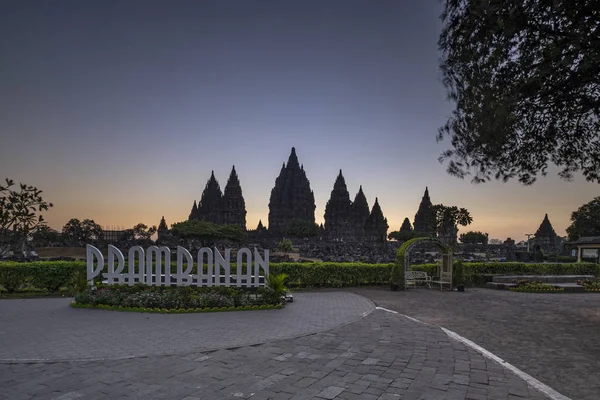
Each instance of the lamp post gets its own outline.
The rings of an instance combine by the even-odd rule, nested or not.
[[[530,237],[536,235],[534,234],[525,234],[525,237],[526,235],[528,239],[527,242],[527,251],[529,254],[530,250]]]

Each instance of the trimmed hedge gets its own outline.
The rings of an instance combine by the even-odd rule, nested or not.
[[[381,284],[389,284],[394,264],[339,263],[325,262],[323,263],[270,263],[270,273],[275,274],[284,273],[288,275],[286,283],[288,287],[336,287]],[[80,288],[85,285],[85,262],[61,261],[38,261],[29,263],[7,262],[0,262],[0,286],[10,292],[29,287],[55,292],[62,287]],[[509,262],[471,263],[464,262],[463,266],[464,280],[466,286],[478,286],[484,283],[484,274],[523,275],[593,275],[600,278],[600,264],[589,263],[549,264]],[[437,264],[412,265],[413,270],[425,271],[430,275],[436,275]],[[234,264],[231,271],[236,271]]]
[[[600,278],[600,264],[588,263],[560,263],[556,264],[544,263],[497,262],[477,262],[471,263],[465,262],[463,265],[463,276],[466,286],[477,286],[485,284],[484,275],[489,274],[512,275],[593,275]],[[422,264],[413,266],[414,270],[426,271],[429,275],[435,275],[437,268],[437,264]]]

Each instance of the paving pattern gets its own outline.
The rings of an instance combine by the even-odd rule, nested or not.
[[[281,310],[230,312],[187,314],[151,314],[68,308],[71,299],[0,300],[0,361],[108,359],[138,356],[179,354],[262,343],[323,331],[358,320],[374,310],[374,304],[364,297],[349,293],[328,293],[308,294],[298,293],[294,301]]]
[[[192,352],[186,355],[153,356],[116,360],[0,364],[0,399],[112,399],[241,399],[264,400],[338,399],[342,400],[439,399],[503,400],[544,399],[541,394],[497,364],[485,359],[479,354],[450,339],[439,328],[416,323],[398,315],[378,310],[353,323],[324,332],[265,344],[211,352]],[[179,335],[187,336],[187,332],[180,330]]]
[[[386,287],[370,287],[346,289],[370,298],[379,306],[394,310],[426,322],[445,327],[474,342],[559,392],[575,400],[600,399],[600,293],[539,294],[531,293],[520,293],[498,290],[469,288],[463,293],[421,289],[404,292],[392,292]]]

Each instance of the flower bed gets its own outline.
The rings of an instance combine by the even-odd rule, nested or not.
[[[102,304],[93,306],[91,305],[75,303],[71,303],[71,307],[76,308],[94,309],[111,310],[127,312],[140,312],[151,313],[172,314],[195,313],[215,312],[234,311],[268,310],[271,309],[279,309],[283,308],[283,305],[260,305],[232,307],[195,308],[183,309],[170,309],[148,308],[131,307],[111,306]]]
[[[520,281],[515,281],[516,285],[515,287],[511,287],[509,290],[517,292],[540,293],[559,293],[564,292],[564,288],[556,288],[548,284],[544,283],[527,281],[525,279]]]
[[[577,284],[584,286],[584,290],[587,292],[600,292],[600,279],[598,279],[594,281],[592,280],[579,280],[578,279]]]
[[[87,289],[76,295],[72,306],[82,308],[96,308],[123,311],[151,312],[168,313],[229,311],[277,308],[282,306],[281,296],[276,295],[268,288],[262,288],[258,290],[218,287],[205,288],[189,287],[150,287],[145,285],[123,286],[108,286],[100,285],[99,287]]]

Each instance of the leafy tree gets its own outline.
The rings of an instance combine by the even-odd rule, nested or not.
[[[63,244],[64,242],[63,238],[61,233],[51,228],[46,225],[42,225],[32,236],[33,243],[37,246],[42,247],[47,246],[51,246],[55,244]]]
[[[18,191],[11,188],[15,185],[13,180],[6,178],[5,184],[0,185],[0,255],[12,247],[19,250],[25,249],[28,241],[38,230],[45,226],[45,222],[41,213],[52,207],[52,203],[44,201],[42,197],[42,191],[32,186],[20,183]]]
[[[544,262],[544,254],[541,248],[539,248],[535,251],[534,256],[534,258],[536,262]]]
[[[401,232],[401,230],[399,231],[395,231],[391,232],[388,234],[388,238],[394,240],[401,241],[401,242],[415,238],[424,237],[429,237],[432,235],[430,234],[425,232],[421,232],[413,230]]]
[[[488,243],[489,237],[488,233],[484,233],[479,231],[468,231],[470,232],[463,233],[459,236],[459,240],[463,243],[468,244],[484,244],[484,245]]]
[[[600,197],[596,197],[591,201],[585,204],[571,214],[571,225],[567,228],[567,232],[569,240],[576,240],[581,237],[590,236],[600,236]]]
[[[134,239],[138,241],[144,242],[148,242],[152,239],[150,238],[158,231],[156,226],[149,227],[143,223],[139,223],[133,227],[133,231]]]
[[[468,210],[464,208],[459,208],[455,206],[445,206],[442,204],[439,204],[432,206],[431,211],[432,224],[435,228],[436,233],[440,236],[443,236],[450,233],[457,232],[457,225],[466,226],[472,223],[473,219]]]
[[[441,71],[449,97],[457,105],[438,135],[438,141],[449,135],[452,148],[443,153],[439,161],[449,160],[448,173],[460,177],[473,175],[473,183],[488,181],[494,177],[505,181],[517,177],[522,184],[534,184],[538,174],[546,175],[549,162],[561,167],[560,177],[571,180],[574,172],[581,171],[588,181],[600,182],[600,12],[595,1],[539,0],[508,1],[446,0],[442,18],[444,25],[439,41],[442,52]]]
[[[279,243],[277,247],[281,252],[288,253],[293,251],[293,244],[291,240],[286,238],[283,238]]]
[[[294,219],[287,224],[283,230],[285,234],[291,237],[313,237],[319,235],[319,226],[315,223],[298,219]]]
[[[89,243],[94,243],[103,240],[103,231],[100,225],[99,225],[90,219],[85,219],[81,222],[78,218],[73,218],[64,225],[62,231],[62,235],[67,243],[72,246],[84,246]]]
[[[229,240],[239,242],[245,239],[246,233],[244,229],[238,226],[232,225],[220,225],[210,222],[202,220],[188,220],[173,224],[171,228],[171,234],[179,239],[197,240],[201,242],[202,246],[211,246],[220,240]]]

